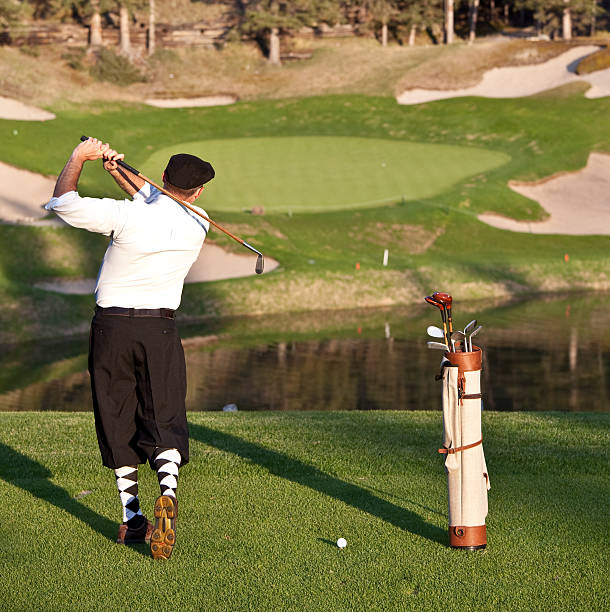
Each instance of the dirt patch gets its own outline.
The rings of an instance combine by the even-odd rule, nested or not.
[[[550,214],[546,220],[535,222],[524,222],[511,219],[492,213],[479,215],[480,220],[497,228],[520,232],[543,234],[594,235],[610,235],[610,201],[608,197],[610,190],[610,155],[598,153],[591,153],[586,167],[576,172],[555,174],[532,183],[510,182],[509,186],[518,193],[536,201]]]
[[[396,247],[412,255],[421,254],[427,251],[434,243],[437,238],[445,231],[441,227],[434,231],[427,230],[421,226],[402,224],[393,224],[378,222],[372,227],[368,227],[363,231],[349,233],[353,238],[357,237],[368,242],[387,248]]]

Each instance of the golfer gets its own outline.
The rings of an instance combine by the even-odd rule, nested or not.
[[[119,527],[117,543],[149,542],[153,558],[170,558],[176,540],[177,490],[178,470],[189,460],[188,435],[185,406],[186,380],[184,355],[174,318],[180,302],[184,279],[199,254],[209,227],[208,223],[118,164],[123,155],[95,138],[89,138],[75,148],[57,180],[53,196],[46,207],[72,226],[109,236],[110,240],[99,271],[95,292],[96,306],[90,333],[89,363],[96,431],[103,464],[114,470],[123,512],[123,522]],[[187,154],[178,154],[171,157],[163,174],[164,189],[190,204],[199,197],[205,184],[214,177],[214,170],[208,162]],[[104,167],[132,199],[80,197],[77,188],[84,162],[104,159]],[[155,526],[143,515],[138,495],[138,465],[147,461],[156,472],[161,492],[154,505]]]

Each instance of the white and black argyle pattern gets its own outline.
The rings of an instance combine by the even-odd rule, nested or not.
[[[138,470],[137,466],[125,466],[114,470],[119,494],[123,509],[123,522],[126,522],[138,515],[142,515],[138,495]]]
[[[181,455],[177,449],[167,449],[159,453],[154,460],[154,468],[156,472],[161,491],[161,495],[166,495],[171,496],[176,499],[177,482],[179,466],[181,462]]]

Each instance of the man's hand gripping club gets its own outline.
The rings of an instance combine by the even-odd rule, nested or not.
[[[102,158],[105,160],[104,167],[112,174],[111,168],[106,168],[106,164],[112,165],[116,168],[118,160],[122,160],[124,155],[111,148],[109,144],[101,141],[95,138],[89,138],[76,146],[59,176],[54,190],[53,197],[58,197],[68,192],[77,190],[78,182],[83,166],[86,161],[96,160]]]

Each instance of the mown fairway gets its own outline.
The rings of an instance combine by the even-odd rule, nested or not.
[[[4,586],[0,602],[3,610],[147,610],[165,608],[180,610],[602,610],[608,608],[607,539],[609,485],[607,477],[608,415],[483,413],[483,435],[491,482],[487,550],[473,554],[447,548],[446,483],[442,459],[437,452],[442,429],[440,413],[341,412],[337,413],[288,413],[190,414],[191,463],[181,471],[178,545],[169,563],[152,562],[145,546],[128,548],[114,544],[121,509],[112,472],[100,466],[91,414],[0,414],[0,492],[5,510],[0,528],[4,545],[0,566]],[[145,511],[149,512],[158,488],[153,473],[142,466],[140,492]],[[341,552],[334,544],[338,536],[347,538],[347,548]]]

